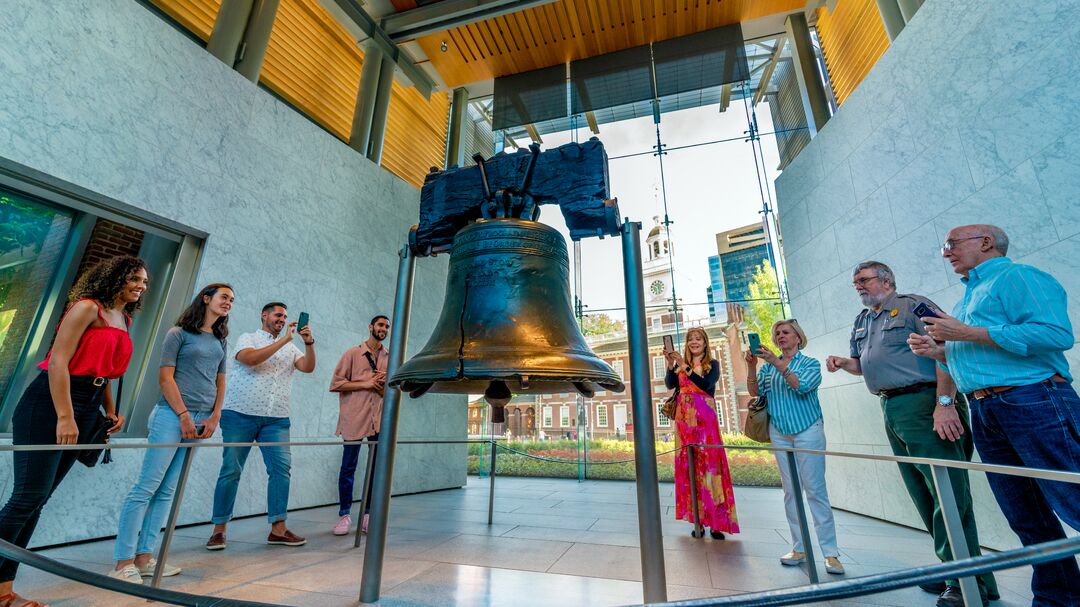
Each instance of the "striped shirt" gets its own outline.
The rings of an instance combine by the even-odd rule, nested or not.
[[[980,388],[1029,385],[1047,379],[1056,373],[1072,381],[1064,353],[1075,344],[1072,329],[1067,312],[1067,295],[1060,283],[1050,275],[1031,266],[1013,263],[1008,257],[997,257],[985,261],[969,271],[969,277],[961,279],[966,287],[965,295],[951,313],[955,318],[969,325],[988,328],[989,336],[999,347],[969,342],[948,341],[945,346],[948,371],[962,393],[969,393]]]
[[[776,368],[766,363],[759,370],[757,376],[759,393],[767,396],[770,421],[781,433],[791,435],[800,433],[823,417],[818,396],[818,389],[822,379],[820,362],[816,359],[798,352],[790,362],[788,367],[799,380],[799,386],[797,390],[791,388]]]

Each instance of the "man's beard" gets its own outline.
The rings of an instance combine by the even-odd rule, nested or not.
[[[863,305],[870,308],[876,307],[880,305],[883,301],[885,297],[876,297],[869,293],[863,293],[865,294],[860,294],[860,298]]]

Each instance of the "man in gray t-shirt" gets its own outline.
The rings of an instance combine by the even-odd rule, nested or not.
[[[172,327],[167,333],[164,340],[160,362],[160,367],[174,367],[174,379],[179,389],[183,402],[190,412],[212,413],[217,391],[216,376],[226,372],[227,348],[225,340],[216,338],[212,333],[191,333],[179,327]],[[158,404],[162,406],[169,406],[163,395]]]

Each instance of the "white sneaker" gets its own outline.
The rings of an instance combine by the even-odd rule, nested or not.
[[[139,572],[142,577],[152,577],[157,564],[156,559],[151,558],[144,567],[137,567]],[[173,566],[166,562],[163,568],[162,577],[171,577],[179,574],[183,570],[179,567]]]
[[[123,569],[110,571],[108,577],[119,579],[135,584],[142,584],[142,577],[138,568],[133,565],[127,565],[122,568]]]

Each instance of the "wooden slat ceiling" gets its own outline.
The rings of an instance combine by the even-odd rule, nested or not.
[[[807,0],[558,0],[552,3],[475,23],[419,38],[417,42],[447,85],[453,87],[550,66],[775,14],[802,10]],[[414,0],[393,0],[393,5],[400,12],[416,6]],[[443,41],[449,46],[445,53],[440,49]]]
[[[890,45],[881,17],[874,0],[838,0],[831,15],[825,7],[818,10],[817,30],[835,96],[838,104],[842,105]]]
[[[364,56],[351,35],[314,0],[281,0],[260,77],[261,83],[344,142],[349,140]],[[393,82],[382,161],[382,166],[418,188],[432,166],[443,167],[449,104],[448,93],[435,93],[426,101],[415,89]],[[156,5],[204,41],[208,41],[221,0],[152,0]]]

